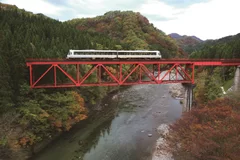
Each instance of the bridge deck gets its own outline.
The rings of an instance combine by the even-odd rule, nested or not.
[[[236,66],[240,65],[240,59],[162,59],[158,60],[154,59],[144,60],[138,59],[132,60],[121,60],[117,59],[103,60],[97,60],[75,59],[77,60],[69,59],[27,59],[26,62],[27,65],[41,65],[60,64],[140,64],[138,63],[145,64],[192,64],[196,66]]]

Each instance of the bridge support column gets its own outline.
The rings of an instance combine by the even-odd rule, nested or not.
[[[233,90],[236,91],[240,91],[240,66],[238,66],[235,73],[234,79]]]
[[[193,84],[185,84],[187,83],[183,84],[185,90],[185,94],[183,104],[183,112],[187,112],[191,110],[193,101],[193,88],[196,86]]]

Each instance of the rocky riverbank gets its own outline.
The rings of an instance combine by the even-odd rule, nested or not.
[[[173,84],[169,85],[169,92],[172,96],[173,98],[178,99],[183,99],[184,98],[185,90],[182,84],[180,83],[175,83],[177,84]]]
[[[160,150],[160,145],[162,148],[165,144],[165,139],[163,137],[167,134],[168,134],[169,131],[168,130],[169,126],[167,124],[164,124],[160,125],[157,129],[158,134],[159,132],[160,138],[157,140],[156,145],[156,149],[153,155],[152,160],[173,160],[172,155],[171,153],[165,152]]]
[[[159,138],[156,142],[156,147],[152,157],[152,160],[174,160],[171,153],[163,152],[165,151],[160,150],[160,145],[161,147],[165,145],[165,141],[164,137],[169,131],[169,125],[165,124],[161,124],[157,129],[157,131],[160,137]],[[169,85],[169,92],[170,94],[173,98],[181,100],[180,102],[185,99],[184,98],[185,90],[182,84],[178,83],[177,84],[173,84]]]

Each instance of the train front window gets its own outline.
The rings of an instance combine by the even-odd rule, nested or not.
[[[69,50],[68,53],[68,55],[72,55],[72,50]]]

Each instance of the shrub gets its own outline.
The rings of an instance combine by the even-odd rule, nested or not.
[[[189,112],[184,114],[182,118],[178,120],[175,124],[171,125],[169,134],[166,136],[167,144],[167,148],[160,148],[163,150],[170,152],[174,155],[175,160],[239,160],[240,154],[240,113],[236,106],[239,106],[239,101],[228,98],[220,98],[205,105],[195,109]]]

